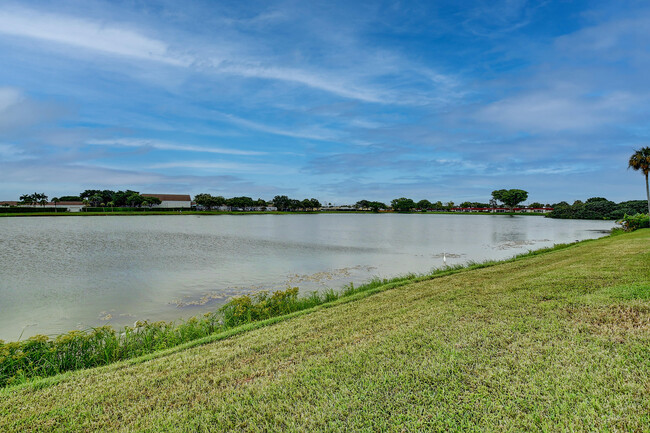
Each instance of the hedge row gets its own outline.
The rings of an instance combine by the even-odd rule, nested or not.
[[[159,207],[149,208],[118,207],[88,207],[83,210],[89,212],[102,212],[106,213],[115,212],[148,212],[171,211],[176,211],[174,212],[183,211],[188,211],[192,209],[186,208],[163,208]]]
[[[55,212],[63,212],[67,209],[64,207],[56,207],[58,208],[50,207],[36,207],[32,208],[28,207],[13,207],[15,206],[8,207],[0,206],[0,213],[32,213]]]

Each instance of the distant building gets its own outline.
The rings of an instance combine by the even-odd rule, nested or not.
[[[162,208],[185,208],[190,209],[192,205],[192,201],[190,195],[176,194],[141,194],[141,196],[146,197],[155,197],[161,200],[161,204],[153,207]]]
[[[508,213],[512,212],[519,213],[549,213],[553,211],[552,207],[535,208],[523,207],[508,208],[502,207],[488,208],[490,207],[456,207],[449,209],[453,212],[474,212],[497,213]]]
[[[65,210],[69,212],[80,212],[85,206],[83,202],[79,201],[61,201],[57,203],[50,202],[46,205],[49,207],[55,207],[59,209]]]
[[[38,204],[27,205],[17,201],[0,201],[0,208],[8,206],[14,206],[32,208],[40,208],[44,207],[51,208],[55,208],[58,210],[72,212],[78,212],[82,210],[85,206],[83,202],[79,201],[61,201],[56,203],[52,202],[49,202],[44,205]]]

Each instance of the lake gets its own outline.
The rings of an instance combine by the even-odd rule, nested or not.
[[[443,253],[449,265],[511,257],[516,254],[557,244],[604,236],[615,224],[610,221],[557,220],[535,216],[407,214],[299,214],[295,215],[221,215],[0,218],[0,340],[13,341],[40,333],[50,335],[107,324],[119,327],[132,324],[137,320],[172,320],[189,317],[218,309],[230,296],[258,291],[300,287],[302,293],[331,287],[337,289],[351,282],[358,284],[375,276],[390,277],[412,272],[424,273],[443,266]]]

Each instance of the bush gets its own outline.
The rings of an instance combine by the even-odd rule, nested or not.
[[[224,324],[228,326],[236,326],[242,324],[265,319],[289,313],[300,309],[300,303],[298,300],[298,286],[284,291],[277,291],[270,295],[266,291],[260,292],[252,296],[247,295],[234,298],[220,309],[223,315]]]
[[[638,213],[634,215],[624,215],[623,219],[616,222],[622,224],[624,231],[633,231],[642,228],[650,228],[650,215]]]

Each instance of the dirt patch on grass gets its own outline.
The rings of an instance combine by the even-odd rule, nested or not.
[[[594,334],[607,336],[619,342],[627,337],[640,336],[650,337],[650,305],[638,305],[617,304],[619,305],[599,306],[592,306],[570,307],[568,311],[571,318],[580,324],[584,325]]]

